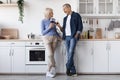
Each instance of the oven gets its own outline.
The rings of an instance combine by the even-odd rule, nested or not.
[[[43,42],[26,42],[26,47],[25,45],[26,51],[26,64],[47,64],[47,60],[46,53],[45,49],[44,44]]]

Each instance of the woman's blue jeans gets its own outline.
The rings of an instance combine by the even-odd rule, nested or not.
[[[70,70],[71,73],[76,73],[76,71],[74,63],[74,53],[77,41],[77,39],[75,38],[71,38],[70,36],[66,36],[65,41],[65,43],[67,51],[67,59],[66,68]]]

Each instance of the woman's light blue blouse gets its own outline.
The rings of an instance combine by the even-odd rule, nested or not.
[[[50,23],[50,19],[43,19],[41,22],[41,31],[42,35],[53,36],[59,36],[59,34],[58,34],[56,29],[56,25],[55,24],[53,28],[49,28]]]

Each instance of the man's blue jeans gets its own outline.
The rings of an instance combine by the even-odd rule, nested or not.
[[[71,73],[76,73],[76,70],[74,64],[74,51],[76,46],[77,40],[76,38],[71,38],[70,36],[66,36],[65,41],[65,43],[67,51],[67,59],[66,68],[70,70]]]

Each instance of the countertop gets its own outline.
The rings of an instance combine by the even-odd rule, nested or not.
[[[27,41],[44,41],[41,39],[0,39],[0,41],[12,41],[10,42],[15,41],[24,41],[22,42]],[[110,39],[81,39],[78,41],[120,41],[120,39],[108,38]]]
[[[0,41],[12,41],[10,42],[15,41],[24,41],[22,42],[29,41],[44,41],[41,39],[0,39]]]

